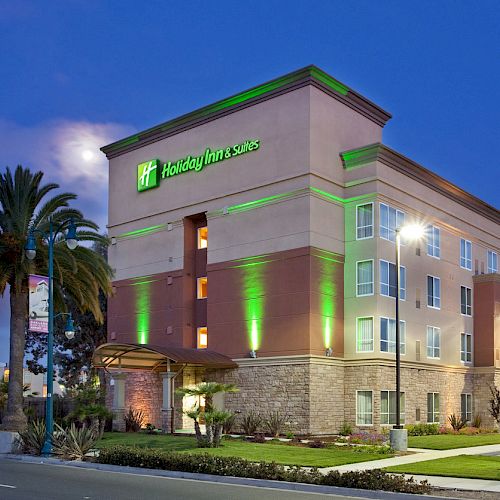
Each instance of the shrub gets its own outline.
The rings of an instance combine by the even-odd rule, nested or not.
[[[325,448],[326,446],[326,444],[322,441],[318,439],[316,439],[310,442],[306,445],[310,448]]]
[[[453,414],[452,414],[448,416],[448,420],[450,424],[454,431],[458,431],[464,427],[465,427],[467,423],[465,418],[457,416],[454,412]]]
[[[245,434],[251,436],[255,434],[260,427],[262,423],[262,419],[261,415],[253,411],[250,411],[243,416],[241,425]]]
[[[286,416],[279,411],[275,411],[269,413],[264,420],[264,425],[266,429],[272,437],[279,437],[286,423]]]
[[[350,447],[353,452],[360,453],[379,454],[384,455],[393,454],[394,450],[388,445],[379,446],[377,445],[368,445],[364,446],[356,446]]]
[[[459,434],[464,435],[475,435],[480,434],[480,430],[478,429],[479,428],[466,426],[467,427],[464,427],[459,430]]]
[[[257,443],[262,444],[266,442],[264,433],[255,433],[253,438],[253,442]]]
[[[453,434],[456,432],[451,427],[444,425],[443,425],[439,427],[439,434]]]
[[[140,410],[135,410],[130,407],[124,418],[125,422],[125,428],[126,432],[138,432],[141,428],[144,421],[145,416],[143,411],[139,409]]]
[[[417,424],[410,424],[406,426],[407,431],[409,436],[438,435],[440,432],[439,424],[421,423]]]
[[[490,386],[491,399],[489,401],[489,405],[488,409],[491,415],[499,425],[500,423],[500,390],[495,386]]]
[[[236,457],[223,457],[204,454],[193,454],[169,452],[134,447],[116,446],[101,450],[96,462],[125,466],[209,474],[260,479],[275,480],[344,487],[422,494],[430,492],[430,487],[426,481],[420,483],[413,480],[379,470],[375,470],[341,473],[333,471],[325,475],[320,474],[317,469],[306,469],[299,467],[289,467],[273,463],[263,462],[257,463]]]
[[[155,434],[156,428],[153,423],[147,423],[145,427],[146,430],[148,434]]]
[[[226,434],[230,434],[235,425],[236,420],[237,416],[236,414],[231,414],[224,423],[223,426],[223,433]]]
[[[44,420],[35,420],[30,422],[25,429],[19,432],[19,436],[17,440],[17,445],[24,454],[41,455],[45,440],[46,428]]]
[[[481,428],[482,420],[482,418],[480,414],[475,414],[471,423],[472,427],[474,427],[478,429]]]
[[[350,423],[344,422],[341,427],[339,433],[342,436],[346,436],[351,435],[353,431],[352,426]]]
[[[360,444],[374,445],[381,444],[385,443],[387,437],[381,434],[360,433],[356,433],[351,435],[348,439],[349,443]]]
[[[88,452],[92,449],[99,438],[98,430],[84,426],[79,428],[73,423],[66,430],[57,424],[55,424],[55,431],[52,438],[53,448],[54,453],[61,456],[66,459],[73,460],[82,460]]]

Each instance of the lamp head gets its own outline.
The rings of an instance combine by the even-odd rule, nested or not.
[[[68,317],[65,328],[65,335],[69,341],[73,339],[75,334],[74,323],[71,314],[69,314]]]
[[[401,226],[400,233],[402,237],[408,240],[416,240],[422,238],[425,233],[425,229],[422,225],[418,224],[407,224],[409,225]]]
[[[31,232],[28,236],[25,247],[25,253],[28,260],[32,260],[35,258],[36,254],[36,243],[35,238]]]
[[[76,226],[74,223],[73,219],[71,219],[69,225],[66,236],[66,242],[67,246],[70,250],[74,250],[78,245],[78,237],[76,231]]]

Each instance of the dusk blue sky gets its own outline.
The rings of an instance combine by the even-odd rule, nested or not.
[[[496,0],[341,1],[337,0],[175,1],[52,0],[48,1],[0,0],[0,168],[20,164],[45,171],[47,180],[55,181],[79,195],[78,206],[102,225],[106,224],[107,164],[98,147],[309,64],[316,65],[393,114],[384,131],[384,143],[494,205],[499,207],[500,135],[500,2]],[[8,361],[8,300],[0,300],[0,361]]]

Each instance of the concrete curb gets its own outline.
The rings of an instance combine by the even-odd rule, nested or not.
[[[281,481],[244,478],[185,472],[150,469],[83,462],[67,461],[54,458],[38,457],[23,455],[6,454],[1,457],[8,460],[30,463],[60,466],[64,466],[118,473],[143,475],[178,479],[195,480],[234,485],[240,485],[310,493],[331,494],[354,497],[384,500],[388,498],[392,500],[442,500],[444,497],[390,492],[375,490],[365,490],[331,486],[311,485],[303,483],[296,483]],[[446,497],[451,499],[454,497]]]

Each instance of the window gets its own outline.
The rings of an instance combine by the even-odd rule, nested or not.
[[[199,299],[203,299],[207,298],[207,277],[199,277],[201,278],[197,278],[197,298]]]
[[[396,391],[381,391],[381,425],[396,425]],[[401,424],[404,424],[405,418],[405,393],[400,392],[400,418]]]
[[[468,333],[461,333],[461,349],[460,353],[461,357],[461,361],[465,363],[472,363],[472,335]]]
[[[200,249],[207,248],[208,244],[208,229],[205,225],[205,227],[198,228],[198,232],[197,230],[198,236],[198,243],[197,248]]]
[[[373,260],[369,260],[365,261],[361,261],[357,262],[356,278],[357,282],[357,296],[373,295]]]
[[[440,328],[431,326],[427,326],[427,358],[440,358]]]
[[[396,353],[396,323],[395,319],[382,317],[380,319],[380,350],[384,352]],[[406,322],[400,320],[400,353],[404,355],[405,353],[405,338]]]
[[[373,404],[372,399],[373,395],[372,391],[356,391],[356,425],[373,425]]]
[[[460,267],[468,270],[472,270],[472,245],[470,241],[462,238],[460,241]]]
[[[405,216],[404,212],[401,211],[382,203],[380,205],[380,237],[387,240],[395,242],[395,229],[404,225]]]
[[[359,205],[356,208],[356,239],[364,239],[373,237],[373,203],[367,203],[369,204]]]
[[[427,253],[428,255],[436,258],[440,258],[440,228],[433,226],[427,226]]]
[[[439,393],[427,393],[427,423],[439,423]]]
[[[373,317],[361,317],[357,318],[356,331],[356,352],[373,352],[374,348],[373,331]]]
[[[440,278],[435,277],[431,276],[427,276],[427,283],[428,305],[430,307],[440,309]]]
[[[489,250],[488,249],[487,256],[487,272],[490,273],[497,273],[498,271],[498,257],[496,252]]]
[[[470,316],[472,315],[472,311],[471,304],[472,298],[471,294],[472,292],[471,288],[465,287],[466,286],[461,286],[461,314],[465,315]]]
[[[380,260],[380,294],[385,296],[396,297],[396,265],[392,263],[382,260]],[[400,299],[405,300],[406,298],[406,268],[400,265]]]
[[[207,327],[199,327],[201,328],[197,328],[197,345],[198,349],[206,349],[208,345],[208,336]]]
[[[472,394],[464,393],[462,394],[461,395],[461,415],[462,419],[465,419],[469,423],[472,419]]]

